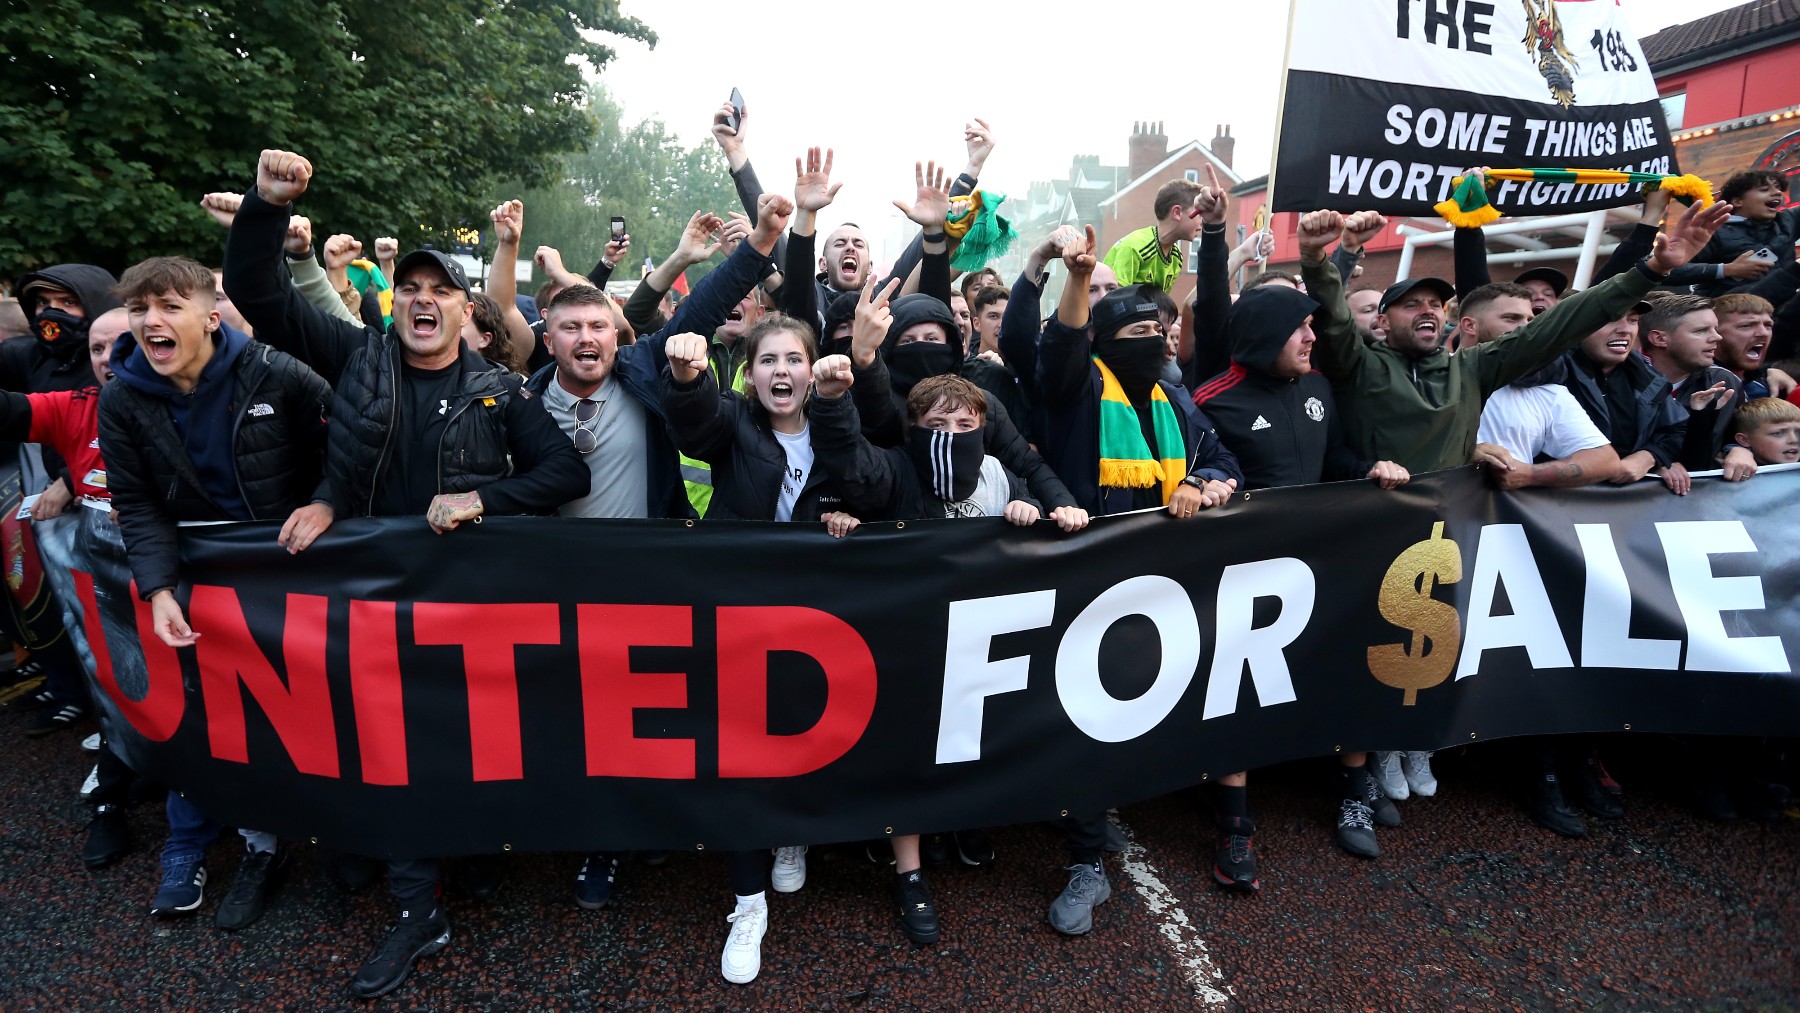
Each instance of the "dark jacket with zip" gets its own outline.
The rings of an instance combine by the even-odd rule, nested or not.
[[[1622,371],[1635,395],[1633,403],[1634,425],[1630,432],[1614,433],[1604,386],[1605,381],[1595,364],[1578,348],[1567,353],[1539,375],[1545,381],[1564,385],[1622,458],[1641,451],[1648,451],[1660,468],[1680,460],[1688,426],[1689,413],[1685,407],[1671,396],[1669,382],[1635,352],[1615,369]]]
[[[721,395],[711,369],[685,384],[676,381],[666,367],[662,377],[663,402],[670,435],[679,449],[688,456],[708,463],[712,469],[713,495],[707,518],[774,521],[789,460],[773,429],[768,414],[757,400],[729,391]],[[839,498],[816,461],[795,503],[791,521],[816,522],[827,512],[839,508]]]
[[[339,517],[371,515],[390,440],[396,432],[403,381],[401,344],[397,335],[329,316],[306,301],[288,280],[281,250],[291,209],[264,202],[253,188],[246,193],[228,239],[224,270],[225,289],[259,336],[312,366],[336,388],[330,411],[329,469],[333,505]],[[486,514],[546,513],[586,492],[590,478],[585,464],[538,399],[523,390],[522,380],[462,347],[463,382],[456,402],[447,407],[445,427],[437,452],[439,494],[479,490]]]
[[[178,521],[229,521],[233,517],[207,494],[174,421],[168,398],[136,388],[124,378],[125,358],[143,355],[125,334],[114,352],[120,376],[101,391],[98,423],[101,452],[106,462],[108,486],[139,594],[147,600],[154,591],[177,586],[179,579]],[[248,340],[231,366],[231,445],[234,452],[237,491],[253,520],[280,520],[320,496],[326,434],[325,411],[332,392],[319,375],[294,358],[261,343]]]
[[[1364,478],[1374,464],[1358,458],[1345,443],[1338,409],[1328,380],[1313,371],[1297,377],[1278,376],[1270,371],[1295,331],[1319,306],[1305,294],[1280,286],[1260,286],[1243,294],[1225,315],[1201,311],[1197,298],[1193,337],[1193,363],[1225,363],[1222,372],[1195,388],[1193,403],[1207,414],[1244,472],[1246,490]],[[1225,288],[1224,259],[1203,257],[1197,288]]]

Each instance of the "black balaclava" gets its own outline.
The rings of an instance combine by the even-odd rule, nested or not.
[[[922,293],[900,297],[891,304],[892,320],[883,352],[895,392],[903,397],[919,381],[931,376],[956,373],[964,358],[964,341],[950,308],[934,297]],[[903,346],[897,343],[900,336],[919,323],[932,323],[942,326],[947,342],[913,342]]]
[[[860,292],[846,292],[838,295],[831,300],[824,313],[820,347],[820,358],[834,354],[851,355],[853,336],[847,336],[836,341],[831,337],[839,325],[853,322]]]
[[[1139,321],[1160,319],[1154,299],[1155,287],[1147,284],[1120,288],[1110,292],[1095,305],[1092,315],[1094,353],[1111,370],[1132,402],[1141,402],[1161,376],[1166,358],[1166,340],[1161,336],[1118,339],[1117,332]]]
[[[968,499],[976,490],[985,456],[984,436],[981,428],[958,433],[915,426],[910,427],[908,443],[909,456],[921,479],[936,497],[946,502],[954,502]]]
[[[114,293],[117,282],[110,273],[99,267],[83,264],[60,264],[21,276],[16,287],[20,294],[21,308],[29,320],[40,347],[60,363],[67,365],[87,355],[87,332],[92,321],[122,304]],[[77,317],[64,311],[39,307],[40,295],[33,283],[46,283],[72,293],[81,300],[84,316]]]

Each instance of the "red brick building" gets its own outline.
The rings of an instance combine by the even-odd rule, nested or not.
[[[1753,166],[1786,172],[1794,180],[1789,197],[1800,187],[1800,0],[1755,0],[1737,7],[1663,30],[1641,41],[1656,78],[1681,169],[1707,178],[1717,188],[1735,171]],[[1545,229],[1503,235],[1489,228],[1489,256],[1499,262],[1508,254],[1543,258],[1495,268],[1495,278],[1506,278],[1530,265],[1549,264],[1576,278],[1580,247],[1587,229],[1564,219]],[[1394,221],[1369,247],[1358,284],[1382,287],[1396,279],[1408,235],[1441,232],[1448,226],[1435,219]],[[1267,200],[1267,176],[1238,185],[1232,191],[1239,234],[1247,234]],[[1270,266],[1280,270],[1297,270],[1296,212],[1272,216],[1277,249]],[[1416,239],[1408,276],[1452,276],[1450,245],[1421,245]],[[1637,219],[1634,208],[1612,211],[1597,251],[1602,259]]]
[[[1098,205],[1097,237],[1102,251],[1107,250],[1122,237],[1138,229],[1155,224],[1154,199],[1162,184],[1183,178],[1204,184],[1209,180],[1205,168],[1209,162],[1223,186],[1232,187],[1243,181],[1231,168],[1235,142],[1226,126],[1219,127],[1210,146],[1194,140],[1171,152],[1160,122],[1136,124],[1128,143],[1128,182]],[[1187,267],[1170,294],[1183,306],[1192,301],[1195,281],[1191,244],[1182,244]]]

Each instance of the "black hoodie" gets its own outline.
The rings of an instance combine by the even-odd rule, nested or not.
[[[964,339],[947,304],[927,294],[902,296],[891,304],[893,317],[884,346],[870,369],[856,369],[852,394],[865,436],[879,448],[902,447],[906,432],[906,396],[912,386],[891,371],[886,360],[898,346],[898,339],[909,327],[925,322],[940,324],[948,337],[940,358],[945,367],[937,372],[959,374],[982,388],[988,403],[984,436],[987,453],[1026,482],[1031,495],[1047,511],[1076,504],[1068,488],[1027,441],[1013,421],[1013,406],[993,389],[998,384],[992,373],[1004,373],[1010,381],[1011,372],[984,360],[964,360]],[[1018,392],[1016,380],[1012,380],[1012,391]]]
[[[91,322],[121,304],[114,291],[117,283],[111,274],[99,267],[83,264],[62,264],[24,275],[18,280],[21,308],[34,330],[30,335],[0,341],[0,388],[22,393],[37,393],[93,387],[97,382],[88,359],[86,341],[66,336],[47,341],[38,331],[36,317],[40,300],[38,292],[25,290],[33,282],[46,281],[73,293],[82,301],[84,320]]]
[[[1293,379],[1270,372],[1292,333],[1319,308],[1319,304],[1303,293],[1281,286],[1262,286],[1245,293],[1232,308],[1226,322],[1225,341],[1232,363],[1228,370],[1199,386],[1193,400],[1213,421],[1219,437],[1237,459],[1245,475],[1247,490],[1363,478],[1374,464],[1357,459],[1344,441],[1329,380],[1314,371]]]

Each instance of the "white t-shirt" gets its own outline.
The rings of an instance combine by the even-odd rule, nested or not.
[[[1485,404],[1478,432],[1478,441],[1498,445],[1522,463],[1533,463],[1541,454],[1560,461],[1581,450],[1604,446],[1610,443],[1566,388],[1556,383],[1532,387],[1508,386],[1494,393]]]
[[[808,426],[799,433],[792,435],[776,431],[775,435],[783,449],[788,461],[776,510],[775,520],[781,522],[793,521],[793,511],[799,497],[807,482],[815,458]]]

